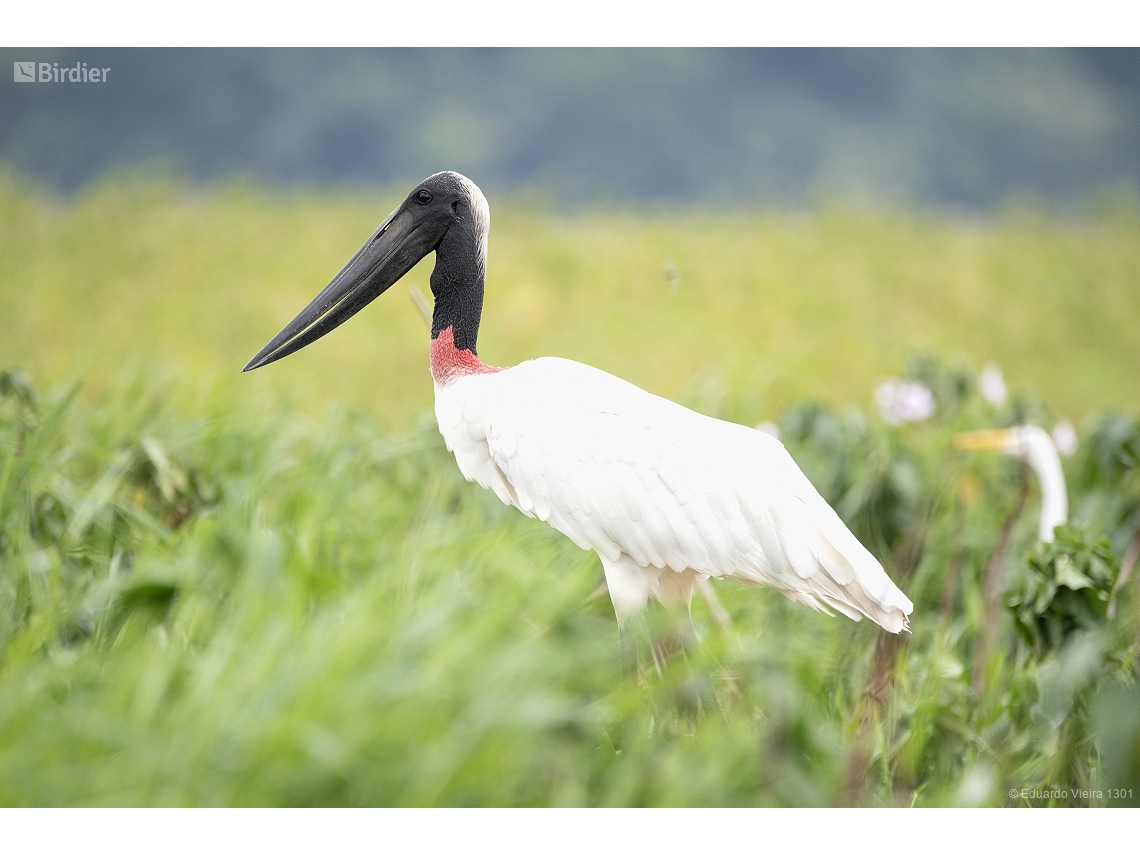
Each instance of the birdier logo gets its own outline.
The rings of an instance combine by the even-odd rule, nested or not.
[[[60,67],[58,63],[40,62],[23,62],[17,61],[13,64],[14,82],[69,83],[106,83],[111,68],[90,66],[85,62],[76,62],[74,66]]]

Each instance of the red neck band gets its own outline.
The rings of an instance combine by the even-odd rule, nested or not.
[[[498,372],[500,368],[485,365],[473,351],[455,348],[452,326],[448,327],[432,340],[430,354],[432,375],[436,383],[443,384],[454,377]]]

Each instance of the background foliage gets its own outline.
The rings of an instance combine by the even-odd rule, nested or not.
[[[0,84],[0,159],[68,191],[112,169],[162,160],[201,180],[243,173],[285,185],[335,181],[358,186],[401,186],[446,167],[461,171],[495,194],[523,189],[562,205],[609,200],[681,200],[746,211],[758,204],[843,197],[978,210],[1027,197],[1079,208],[1094,194],[1140,194],[1140,50],[646,49],[104,50],[0,49],[0,65],[31,61],[109,67],[107,84]]]
[[[482,355],[500,365],[545,352],[581,358],[708,413],[748,423],[774,418],[799,465],[915,601],[914,634],[898,642],[868,624],[820,616],[772,592],[717,585],[734,627],[722,632],[699,599],[681,627],[654,610],[646,631],[674,651],[658,672],[643,653],[638,677],[622,678],[616,626],[596,558],[461,479],[431,420],[424,325],[398,287],[329,339],[266,370],[238,376],[242,363],[322,285],[395,202],[333,193],[275,194],[244,183],[194,190],[160,176],[134,174],[62,201],[5,177],[0,190],[0,508],[0,804],[703,804],[1013,804],[1008,789],[1064,792],[1031,803],[1134,805],[1140,795],[1140,698],[1136,684],[1140,610],[1134,577],[1118,587],[1140,520],[1140,432],[1133,365],[1140,364],[1140,215],[1126,207],[1072,221],[1024,209],[981,222],[840,208],[730,215],[606,210],[555,218],[520,200],[495,204]],[[1066,464],[1073,523],[1050,548],[1035,547],[1038,494],[1013,459],[952,450],[955,432],[1031,420],[1049,429],[1061,415],[1079,423],[1080,449]],[[893,372],[924,381],[938,402],[931,420],[889,428],[870,407],[872,383]],[[992,358],[1001,361],[1014,394],[998,408],[978,394],[977,368]]]

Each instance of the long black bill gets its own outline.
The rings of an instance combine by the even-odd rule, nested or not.
[[[417,217],[414,210],[403,204],[391,213],[339,273],[309,304],[245,365],[243,373],[276,361],[314,342],[346,321],[389,288],[438,245],[441,236],[427,223]]]

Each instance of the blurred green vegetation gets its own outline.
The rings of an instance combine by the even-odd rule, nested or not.
[[[744,210],[765,199],[797,203],[836,196],[991,210],[1012,198],[1035,198],[1070,207],[1101,191],[1140,197],[1140,49],[662,49],[658,48],[342,49],[0,48],[0,68],[19,60],[111,68],[106,85],[0,86],[0,160],[58,188],[73,189],[112,169],[169,161],[201,182],[242,172],[276,184],[344,182],[372,187],[405,184],[444,168],[457,169],[493,192],[541,187],[561,205],[601,199],[702,201]]]
[[[652,609],[647,630],[676,650],[660,670],[622,678],[617,630],[596,557],[461,479],[428,414],[427,332],[400,287],[315,347],[247,376],[235,372],[324,283],[393,203],[328,194],[279,196],[239,183],[199,192],[161,178],[135,176],[91,188],[65,204],[5,178],[0,197],[0,427],[0,804],[530,805],[1135,804],[1140,793],[1139,596],[1123,570],[1140,528],[1140,433],[1134,375],[1138,354],[1140,216],[1120,209],[1074,224],[1023,211],[984,223],[845,209],[732,216],[607,211],[561,220],[520,204],[495,205],[482,355],[502,364],[546,352],[579,358],[723,418],[780,420],[784,443],[820,490],[914,600],[913,636],[897,639],[868,624],[826,618],[768,591],[716,585],[735,627],[723,633],[698,597],[684,626]],[[1078,454],[1066,462],[1073,522],[1048,549],[1035,548],[1038,495],[1014,459],[951,449],[956,431],[1032,420],[1048,429],[1063,414],[1080,420]],[[938,401],[932,420],[891,428],[867,409],[873,380],[890,372],[925,381]],[[981,361],[1000,360],[1015,394],[1000,408],[984,402],[974,380]],[[1091,607],[1056,591],[1076,578],[1062,564],[1092,580]],[[1051,590],[1032,599],[1034,637],[1023,638],[1025,592]],[[1009,789],[1062,794],[1009,799]],[[908,358],[917,345],[942,355]]]
[[[866,406],[875,380],[895,373],[917,348],[970,364],[999,361],[1010,383],[1035,389],[1070,419],[1103,409],[1134,410],[1140,401],[1134,371],[1140,360],[1140,210],[1112,206],[1077,222],[1018,208],[987,222],[845,207],[725,215],[703,210],[609,210],[564,218],[532,201],[492,199],[490,260],[480,353],[491,364],[511,364],[539,355],[559,355],[589,363],[705,412],[747,423],[774,417],[804,399]],[[177,394],[288,408],[317,418],[333,401],[370,414],[384,427],[404,431],[431,407],[426,334],[405,288],[415,283],[427,294],[430,258],[351,323],[279,366],[241,376],[239,368],[324,286],[407,189],[374,198],[328,191],[282,194],[239,181],[204,190],[146,173],[113,176],[66,201],[42,194],[10,175],[0,176],[0,364],[20,366],[44,384],[82,379],[84,396],[106,393],[127,363],[170,375]]]

